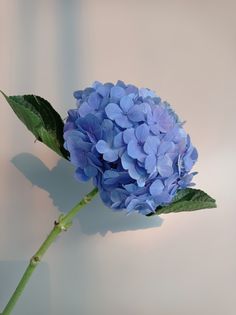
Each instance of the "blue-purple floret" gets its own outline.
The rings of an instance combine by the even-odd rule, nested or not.
[[[198,157],[197,153],[177,116],[168,103],[161,100],[153,91],[143,88],[139,89],[133,85],[127,85],[119,80],[116,84],[95,82],[92,86],[82,91],[77,91],[73,94],[77,101],[77,108],[69,110],[67,119],[64,129],[65,148],[69,151],[71,161],[76,167],[75,178],[81,181],[93,180],[94,184],[98,189],[103,202],[108,206],[116,210],[126,209],[127,213],[137,211],[145,215],[155,212],[156,208],[171,203],[178,190],[194,185],[191,180],[195,174],[190,172]]]

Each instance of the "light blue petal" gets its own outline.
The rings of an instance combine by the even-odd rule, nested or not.
[[[123,135],[123,133],[122,132],[118,133],[114,138],[114,142],[113,143],[115,148],[119,148],[123,146],[124,146]]]
[[[120,107],[116,104],[115,103],[111,103],[106,106],[105,111],[109,119],[114,120],[122,115],[122,111]]]
[[[137,94],[138,92],[138,88],[133,85],[129,84],[130,85],[127,85],[126,92],[127,96],[129,94]]]
[[[125,94],[125,92],[124,88],[123,88],[119,86],[115,86],[111,88],[110,94],[112,99],[117,100],[121,99]]]
[[[156,156],[153,154],[151,154],[147,156],[145,160],[145,168],[150,175],[154,170],[155,172],[157,164]]]
[[[170,116],[167,110],[161,115],[159,122],[160,131],[163,132],[167,132],[172,129],[174,125],[174,121],[173,116]]]
[[[150,130],[151,130],[153,134],[158,135],[160,134],[160,129],[158,123],[154,123],[156,124],[151,125]]]
[[[141,159],[146,157],[146,156],[142,151],[142,149],[136,140],[131,140],[128,144],[127,148],[127,152],[130,157],[134,159]]]
[[[128,113],[128,117],[131,121],[136,122],[146,121],[145,120],[145,115],[143,111],[141,110],[140,105],[136,105],[134,106],[130,109]]]
[[[96,145],[96,148],[99,153],[103,154],[109,151],[110,149],[109,145],[108,144],[108,143],[103,140],[99,140]]]
[[[140,125],[136,128],[135,132],[136,138],[137,138],[139,142],[144,143],[146,140],[149,134],[149,127],[145,123]]]
[[[154,181],[150,187],[149,190],[152,196],[156,197],[157,196],[161,195],[162,191],[163,193],[164,186],[161,180],[158,179]]]
[[[105,85],[100,86],[96,89],[97,93],[98,93],[103,97],[105,98],[108,97],[110,92],[111,86],[105,84]]]
[[[130,141],[135,139],[134,129],[133,128],[129,128],[129,129],[124,130],[123,135],[123,139],[126,144],[128,144]]]
[[[103,155],[103,159],[109,162],[113,162],[117,160],[118,159],[118,155],[116,151],[111,149],[107,150]]]
[[[127,117],[128,116],[126,116],[122,114],[120,115],[122,116],[117,117],[115,120],[115,121],[119,127],[120,126],[122,128],[128,128],[132,126],[132,124]]]
[[[175,146],[173,142],[170,142],[162,141],[158,149],[158,155],[163,155],[167,153],[168,152],[172,152],[175,148]]]
[[[156,136],[148,136],[144,144],[143,150],[144,148],[145,153],[150,154],[157,154],[158,148],[160,144],[160,139]]]
[[[145,88],[140,88],[139,91],[139,96],[143,98],[150,97],[156,97],[155,91],[154,93],[152,90]]]
[[[127,113],[134,104],[134,103],[131,97],[130,96],[126,96],[126,95],[122,97],[120,101],[120,106],[125,114],[126,113]]]
[[[94,81],[92,84],[92,88],[96,89],[96,90],[100,87],[104,85],[102,83],[98,81]]]
[[[121,159],[122,167],[126,170],[128,170],[132,165],[133,167],[134,161],[130,156],[129,157],[126,151],[121,157]]]
[[[169,157],[165,155],[166,156],[159,157],[157,163],[157,169],[159,173],[162,177],[168,177],[172,175],[173,174],[172,161]]]

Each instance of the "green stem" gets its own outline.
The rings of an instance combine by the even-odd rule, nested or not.
[[[59,235],[62,231],[66,231],[72,224],[72,220],[82,207],[89,203],[97,193],[97,187],[89,193],[76,205],[65,215],[61,215],[58,220],[54,222],[54,226],[50,233],[46,239],[35,254],[30,260],[29,264],[18,285],[5,308],[1,314],[2,315],[9,315],[12,311],[22,293],[32,274],[41,260],[46,251]]]

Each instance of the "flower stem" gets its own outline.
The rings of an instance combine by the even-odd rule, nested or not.
[[[41,260],[46,251],[59,235],[62,231],[66,231],[72,224],[73,219],[80,209],[90,202],[97,193],[97,187],[89,193],[77,204],[65,215],[61,215],[58,220],[54,222],[54,226],[50,233],[33,257],[31,258],[27,268],[24,273],[17,287],[6,306],[1,315],[9,315],[14,308],[25,287],[29,280],[32,274]]]

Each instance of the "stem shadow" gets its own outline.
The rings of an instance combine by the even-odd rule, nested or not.
[[[78,183],[74,178],[74,168],[67,160],[60,159],[55,167],[50,170],[42,161],[32,154],[26,153],[21,153],[12,159],[13,164],[32,184],[48,192],[54,204],[60,211],[65,212],[69,211],[81,198],[93,188],[92,183]],[[99,233],[104,236],[109,231],[114,233],[117,232],[153,228],[161,226],[163,219],[157,216],[153,217],[146,217],[139,214],[132,214],[127,216],[124,212],[114,211],[104,206],[98,195],[85,209],[78,213],[79,224],[83,233],[89,235]]]

